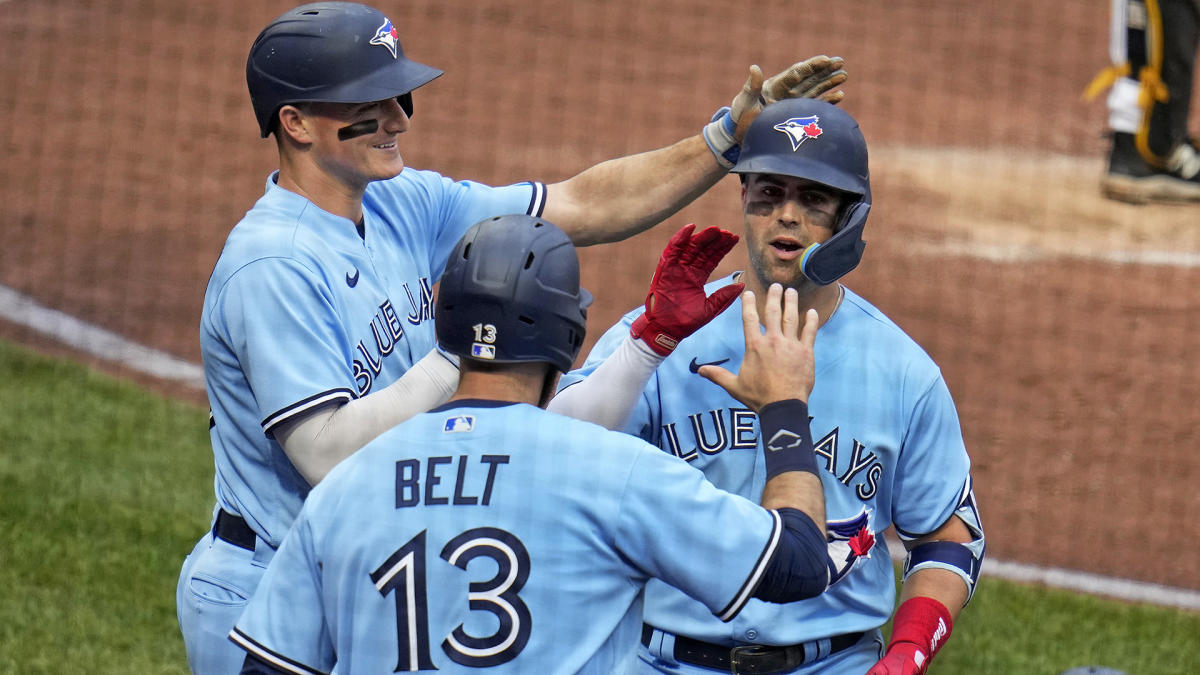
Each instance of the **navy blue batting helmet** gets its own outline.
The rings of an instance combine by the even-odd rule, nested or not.
[[[436,309],[436,331],[439,344],[447,352],[472,360],[498,363],[547,362],[563,373],[569,370],[582,346],[586,330],[586,311],[593,298],[580,284],[580,267],[575,247],[567,235],[548,221],[528,215],[508,215],[490,218],[470,227],[451,254],[441,279]]]
[[[349,2],[317,2],[296,7],[271,22],[259,35],[251,47],[246,66],[247,85],[262,136],[267,137],[276,124],[277,112],[283,105],[310,102],[362,103],[397,98],[407,114],[412,115],[411,92],[441,75],[442,71],[406,58],[395,27],[383,13],[366,5]]]
[[[739,159],[730,172],[742,174],[757,173],[782,175],[807,179],[850,195],[852,199],[843,209],[830,240],[808,247],[800,261],[806,277],[821,285],[829,284],[855,268],[860,261],[865,244],[861,237],[871,205],[871,196],[866,143],[857,123],[849,114],[832,104],[817,99],[798,98],[782,100],[767,106],[751,123],[742,142]]]

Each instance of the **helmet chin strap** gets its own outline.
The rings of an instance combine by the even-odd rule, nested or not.
[[[809,245],[801,256],[799,263],[802,271],[806,278],[819,285],[829,285],[854,269],[860,261],[865,245],[861,237],[870,208],[869,202],[858,202],[849,206],[843,220],[843,224],[831,238],[822,243]]]

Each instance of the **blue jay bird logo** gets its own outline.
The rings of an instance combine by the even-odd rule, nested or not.
[[[830,580],[830,585],[842,579],[849,573],[860,558],[869,558],[871,550],[875,544],[875,537],[870,527],[870,513],[864,506],[855,517],[826,522],[828,554],[837,571]]]
[[[804,142],[810,139],[819,137],[823,132],[819,124],[819,116],[813,114],[812,116],[791,118],[774,126],[773,128],[787,135],[791,141],[793,151],[797,150]]]
[[[368,43],[372,45],[381,45],[387,48],[391,53],[394,59],[398,58],[397,48],[398,40],[398,33],[389,19],[385,18],[384,22],[377,30],[375,35]]]

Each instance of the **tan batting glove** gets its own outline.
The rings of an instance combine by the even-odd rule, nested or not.
[[[845,82],[848,76],[844,69],[844,58],[819,55],[797,63],[786,70],[766,80],[762,88],[762,98],[765,105],[789,98],[817,98],[833,104],[839,103],[844,97],[844,92],[837,88]]]
[[[729,107],[718,110],[703,131],[704,138],[720,164],[726,168],[733,168],[740,150],[740,142],[750,124],[766,105],[788,98],[816,98],[835,104],[844,99],[844,92],[837,88],[848,78],[842,57],[818,55],[796,63],[787,69],[765,80],[759,66],[751,65],[746,82]]]
[[[844,58],[818,55],[796,63],[787,69],[763,81],[761,71],[755,73],[756,67],[752,66],[750,76],[735,102],[732,114],[736,127],[735,137],[739,143],[749,125],[765,106],[785,99],[796,98],[813,98],[836,104],[843,100],[845,93],[837,88],[847,80],[848,75],[844,69]],[[738,100],[755,88],[753,82],[757,79],[758,98],[746,99],[743,109],[739,112],[736,107]]]

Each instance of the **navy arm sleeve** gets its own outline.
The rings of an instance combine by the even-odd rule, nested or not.
[[[763,577],[755,591],[753,597],[772,603],[788,603],[815,597],[825,591],[832,576],[833,566],[828,554],[827,544],[818,527],[807,514],[792,508],[778,508],[778,512],[784,525],[779,545],[764,571]]]

